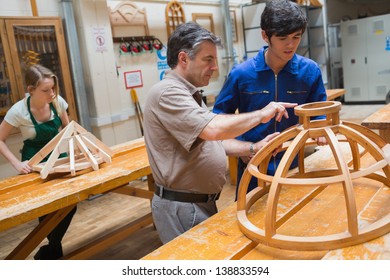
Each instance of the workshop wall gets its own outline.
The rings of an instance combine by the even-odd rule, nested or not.
[[[73,6],[77,29],[84,75],[92,133],[109,146],[125,142],[142,136],[132,100],[130,94],[130,90],[126,88],[125,73],[135,71],[139,71],[142,75],[142,86],[135,88],[142,110],[146,99],[149,88],[160,80],[162,69],[158,68],[158,63],[163,63],[155,50],[149,52],[145,51],[136,54],[120,52],[120,43],[113,43],[108,7],[114,8],[122,1],[90,0],[81,0],[73,2]],[[141,9],[145,9],[150,35],[158,38],[165,46],[168,38],[165,22],[165,9],[168,1],[150,1],[131,1]],[[225,41],[222,9],[219,2],[213,1],[184,1],[183,7],[185,14],[186,21],[192,20],[192,13],[212,14],[215,33]],[[209,86],[204,88],[206,95],[217,95],[229,70],[225,58],[227,50],[223,48],[218,50],[218,58],[219,72],[212,79]],[[30,0],[12,1],[0,0],[0,16],[32,16]],[[55,0],[36,0],[39,16],[61,16],[61,1]],[[16,174],[12,167],[2,156],[0,162],[0,177],[6,177]],[[20,137],[17,133],[7,141],[14,153],[18,155],[22,144]],[[240,61],[243,56],[243,49],[239,43],[242,39],[242,30],[237,28],[238,41],[234,43],[235,51],[237,55],[236,61]],[[230,10],[235,10],[237,26],[241,26],[241,13],[238,5],[233,5]],[[97,46],[96,42],[97,36],[104,37],[104,46]],[[140,33],[130,33],[126,36],[140,36]]]

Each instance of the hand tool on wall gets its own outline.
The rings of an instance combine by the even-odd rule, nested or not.
[[[47,36],[47,43],[48,49],[48,53],[52,53],[53,51],[51,45],[51,40],[50,31],[48,31],[44,34]]]
[[[22,39],[23,39],[19,31],[15,31],[15,36],[18,47],[18,52],[22,53],[23,51]]]
[[[131,96],[133,103],[135,107],[136,114],[140,127],[142,136],[144,136],[143,129],[143,115],[142,111],[138,98],[137,94],[134,88],[131,88],[130,91]]]
[[[45,39],[44,35],[44,31],[43,29],[41,33],[40,31],[41,38],[40,40],[42,44],[42,50],[44,54],[48,53],[46,52]]]

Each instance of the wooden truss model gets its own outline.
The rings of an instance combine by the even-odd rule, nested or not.
[[[357,124],[339,120],[340,102],[332,101],[326,101],[305,104],[295,107],[295,113],[299,118],[299,124],[286,130],[264,146],[252,159],[245,170],[239,186],[237,206],[237,213],[240,229],[249,238],[257,242],[273,247],[290,250],[329,250],[362,243],[381,236],[390,232],[390,213],[381,213],[375,220],[368,222],[359,220],[360,214],[356,208],[364,210],[371,206],[381,209],[380,202],[375,201],[379,193],[386,194],[389,202],[390,170],[390,145],[377,134],[369,129]],[[316,228],[306,229],[313,224],[308,223],[303,226],[297,225],[293,227],[297,232],[282,230],[285,222],[303,221],[298,218],[304,216],[305,207],[309,204],[321,215],[327,215],[327,211],[318,209],[318,195],[327,188],[342,188],[345,202],[345,212],[339,214],[347,217],[341,222],[346,227],[343,232],[338,232],[341,227],[327,235],[320,236],[313,234]],[[304,150],[307,145],[316,144],[312,139],[325,136],[334,160],[333,168],[323,167],[324,162],[316,162],[320,169],[311,169],[305,166]],[[375,188],[375,195],[371,198],[367,198],[368,204],[362,205],[355,200],[356,191],[367,187],[366,183],[360,185],[356,189],[356,180],[373,182],[381,188]],[[308,192],[297,202],[293,202],[291,209],[283,209],[283,205],[279,205],[279,201],[289,190],[297,190],[298,186]],[[272,152],[281,145],[285,145],[285,152],[276,171],[274,176],[267,175],[267,167],[272,156]],[[362,155],[371,156],[374,163],[366,168],[362,168],[361,159]],[[258,187],[247,193],[249,183],[253,175],[258,181]],[[348,148],[343,150],[342,145],[350,148],[351,162],[347,162],[346,158],[343,154]],[[291,170],[291,165],[295,157],[298,157],[298,167]],[[326,115],[326,119],[320,120],[311,120],[310,117]],[[256,203],[256,207],[262,206],[261,211],[256,212],[258,208],[250,208]],[[329,226],[337,222],[332,220]],[[305,228],[304,233],[298,231]]]
[[[109,8],[109,14],[112,32],[113,37],[118,37],[116,27],[124,27],[127,29],[127,33],[135,32],[137,30],[131,30],[132,27],[138,27],[143,28],[142,34],[149,36],[149,30],[146,13],[146,10],[138,8],[133,2],[129,1],[122,1],[113,9]]]
[[[103,143],[77,123],[75,121],[71,121],[63,130],[46,145],[33,157],[29,161],[29,165],[32,166],[33,170],[40,172],[41,179],[45,179],[50,173],[61,172],[70,172],[73,177],[76,173],[76,171],[92,167],[94,171],[99,169],[99,164],[103,162],[111,163],[113,152]],[[49,153],[50,155],[46,162],[40,163]],[[62,153],[67,153],[68,156],[59,158]]]

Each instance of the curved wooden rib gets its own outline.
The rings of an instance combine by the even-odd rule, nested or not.
[[[294,158],[305,143],[308,137],[308,132],[304,130],[300,132],[292,142],[290,146],[285,153],[282,158],[279,164],[279,168],[275,172],[274,179],[271,185],[267,202],[267,209],[265,219],[265,229],[266,237],[271,238],[275,234],[276,230],[276,225],[275,227],[276,219],[276,213],[281,187],[279,183],[280,178],[286,177]]]
[[[342,121],[341,124],[351,128],[357,131],[358,131],[370,139],[380,148],[382,148],[388,144],[384,139],[374,132],[368,128],[351,122],[346,121]]]
[[[279,145],[278,143],[284,143],[295,137],[299,132],[296,126],[292,128],[287,130],[283,133],[274,138],[275,141],[270,141],[264,146],[257,153],[251,160],[249,164],[256,166],[260,166],[262,172],[266,173],[269,160],[270,160],[272,153]],[[237,205],[238,209],[246,209],[245,201],[248,190],[248,186],[250,181],[252,177],[246,168],[244,172],[240,182],[238,191],[237,196]],[[260,154],[263,156],[258,156]],[[267,164],[266,166],[265,161]]]
[[[385,160],[387,163],[387,165],[383,167],[383,171],[389,180],[387,184],[385,185],[390,186],[390,165],[389,167],[390,159],[388,158],[387,158],[383,150],[378,147],[373,141],[356,130],[352,130],[352,129],[346,126],[342,125],[340,125],[340,132],[344,134],[348,134],[349,138],[356,141],[358,143],[366,149],[368,153],[370,153],[373,158],[378,161]]]
[[[361,166],[360,158],[359,153],[359,147],[356,141],[351,140],[349,139],[348,141],[351,152],[353,156],[352,161],[352,165],[354,170],[359,170]]]
[[[353,188],[352,181],[348,166],[343,157],[342,152],[336,137],[333,132],[333,131],[328,128],[325,128],[326,136],[336,161],[336,163],[344,178],[343,183],[342,181],[346,204],[348,223],[348,229],[352,236],[356,236],[358,233],[358,228],[357,213],[355,197]]]

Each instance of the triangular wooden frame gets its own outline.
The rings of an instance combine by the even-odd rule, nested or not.
[[[73,177],[76,173],[76,171],[92,167],[95,171],[99,169],[99,164],[103,162],[111,163],[113,154],[110,148],[74,121],[71,121],[62,131],[47,144],[34,156],[29,161],[29,165],[32,166],[33,170],[40,172],[41,179],[45,179],[50,173],[61,172],[70,172]],[[59,158],[60,154],[67,152],[68,156],[63,158]],[[50,153],[51,154],[46,162],[39,163]]]

